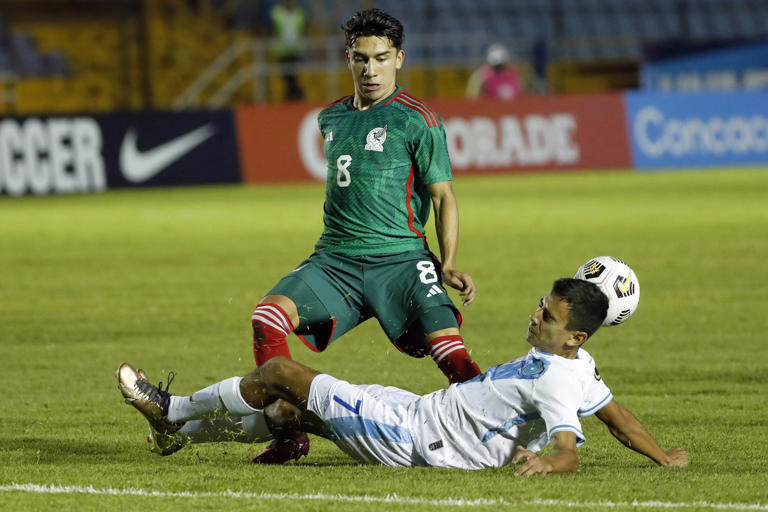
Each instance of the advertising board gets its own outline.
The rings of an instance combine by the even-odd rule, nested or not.
[[[33,194],[37,195],[94,192],[121,187],[181,185],[241,182],[233,116],[231,111],[201,111],[197,112],[167,112],[121,113],[102,115],[9,117],[0,119],[0,194],[17,195]]]
[[[626,93],[627,130],[630,134],[633,166],[638,169],[656,169],[668,167],[689,167],[768,163],[768,92],[741,91],[737,92],[701,93]]]
[[[641,81],[643,89],[651,91],[703,91],[747,89],[755,90],[768,88],[768,43],[762,42],[694,52],[683,55],[644,62],[641,69]],[[679,45],[670,42],[670,50]]]
[[[522,98],[513,102],[452,100],[428,101],[429,107],[440,115],[443,121],[454,174],[560,171],[583,169],[627,169],[630,161],[622,98],[620,94]],[[244,182],[289,182],[326,179],[327,167],[316,119],[323,106],[295,105],[282,106],[240,106],[236,112]]]

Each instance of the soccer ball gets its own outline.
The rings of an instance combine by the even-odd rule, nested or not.
[[[636,274],[627,264],[620,259],[608,256],[601,256],[591,259],[577,269],[574,278],[588,281],[596,284],[609,299],[609,306],[603,325],[608,326],[615,325],[625,322],[637,309],[640,296],[640,286]]]

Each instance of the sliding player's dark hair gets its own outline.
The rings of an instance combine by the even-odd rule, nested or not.
[[[359,37],[379,36],[388,38],[393,46],[398,50],[402,48],[403,41],[404,37],[402,24],[397,19],[385,12],[379,9],[374,8],[368,10],[360,11],[353,15],[341,28],[345,32],[347,48],[351,48]]]
[[[590,336],[598,330],[606,316],[608,308],[608,297],[593,283],[584,280],[568,278],[561,278],[554,282],[552,289],[552,294],[566,301],[569,307],[569,321],[566,328],[570,330],[584,331]]]

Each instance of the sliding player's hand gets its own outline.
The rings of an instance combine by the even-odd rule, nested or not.
[[[517,446],[517,452],[511,461],[514,463],[524,463],[515,473],[515,476],[529,476],[537,474],[546,475],[550,473],[553,468],[551,464],[540,458],[533,452],[521,446]]]
[[[665,464],[661,464],[664,466],[671,467],[687,467],[690,463],[687,451],[684,450],[678,447],[675,447],[665,452],[669,457],[670,460]]]
[[[447,270],[443,269],[443,283],[459,291],[459,293],[463,300],[463,305],[467,306],[472,303],[476,294],[476,288],[471,276],[466,273],[451,269]]]

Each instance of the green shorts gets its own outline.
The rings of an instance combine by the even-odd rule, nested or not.
[[[387,255],[348,256],[324,251],[314,253],[280,281],[269,293],[287,296],[297,305],[300,321],[295,333],[312,349],[321,352],[332,342],[368,318],[375,317],[390,340],[400,349],[416,357],[424,356],[424,336],[435,331],[460,325],[461,317],[442,284],[439,264],[428,250],[420,250]]]

